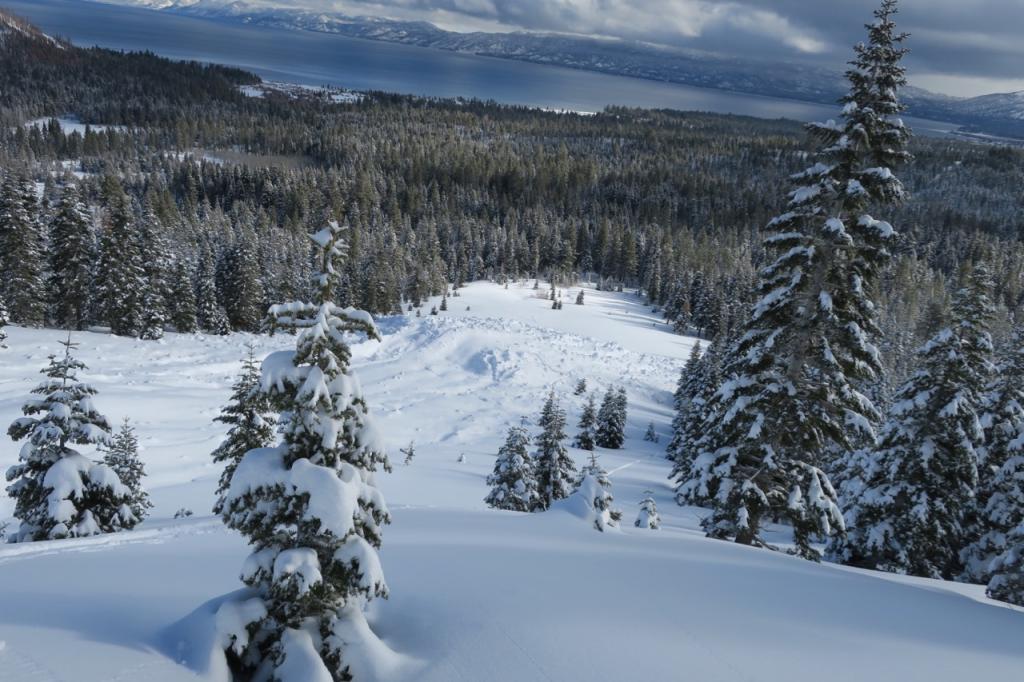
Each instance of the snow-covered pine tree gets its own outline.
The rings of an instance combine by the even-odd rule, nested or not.
[[[409,466],[413,461],[415,457],[415,445],[413,441],[410,441],[407,447],[400,449],[400,453],[404,455],[404,458],[403,462],[405,466]]]
[[[992,361],[994,349],[991,333],[991,325],[996,315],[995,305],[993,301],[994,284],[991,272],[985,262],[978,262],[972,267],[963,284],[954,294],[953,313],[957,322],[957,333],[961,340],[964,356],[974,384],[982,393],[996,371]],[[979,401],[978,408],[983,407]]]
[[[8,323],[8,313],[2,295],[0,295],[0,350],[7,348],[6,342],[7,340],[7,333],[5,328]]]
[[[726,379],[715,394],[689,479],[679,487],[678,500],[711,499],[714,511],[704,524],[709,536],[765,547],[760,531],[765,518],[775,518],[792,524],[797,554],[815,561],[821,556],[812,544],[815,537],[841,533],[844,526],[833,487],[819,465],[827,452],[849,450],[858,440],[872,440],[879,416],[870,399],[856,388],[881,371],[880,356],[871,338],[879,333],[871,296],[896,234],[890,225],[867,214],[868,209],[896,202],[905,194],[892,169],[909,158],[905,148],[909,133],[897,115],[902,109],[896,93],[904,83],[902,36],[894,31],[895,1],[885,0],[868,27],[869,43],[857,45],[847,76],[851,86],[839,121],[807,126],[819,143],[816,164],[794,176],[795,187],[789,196],[789,210],[769,223],[765,245],[773,260],[760,274],[759,297],[727,363]]]
[[[247,536],[254,551],[243,567],[243,580],[251,589],[249,616],[236,632],[228,633],[229,655],[239,675],[293,682],[311,679],[343,680],[350,677],[345,650],[362,646],[360,639],[373,636],[364,620],[363,607],[368,600],[388,594],[378,555],[382,527],[391,517],[373,479],[377,468],[390,469],[381,438],[370,418],[359,382],[350,369],[351,352],[343,335],[354,331],[375,339],[380,337],[369,313],[331,303],[345,249],[344,229],[333,221],[312,236],[316,248],[315,301],[271,305],[268,317],[268,330],[297,330],[296,351],[275,351],[262,364],[261,387],[282,415],[282,441],[277,446],[247,451],[236,469],[224,499],[224,522]],[[229,602],[220,608],[237,613],[239,604]],[[307,670],[300,679],[291,671],[300,666]]]
[[[158,340],[163,338],[167,319],[163,308],[153,290],[147,287],[142,296],[141,305],[142,314],[139,338],[147,340]]]
[[[711,403],[721,380],[720,353],[721,341],[714,340],[706,346],[697,363],[693,375],[686,374],[686,384],[683,389],[685,395],[692,397],[682,403],[682,409],[676,413],[673,423],[673,440],[669,445],[668,454],[674,465],[669,477],[676,482],[678,490],[691,478],[692,469],[697,453],[697,446],[702,436],[711,411]],[[687,491],[686,497],[676,494],[680,504],[691,504],[703,506],[714,506],[706,490],[695,489]]]
[[[116,179],[108,178],[105,182],[104,192],[106,196],[107,208],[104,230],[100,239],[100,254],[98,272],[98,285],[99,305],[103,318],[114,334],[122,336],[138,336],[143,328],[143,296],[146,290],[146,282],[143,260],[135,230],[130,199],[125,193]]]
[[[217,301],[215,278],[212,265],[207,258],[201,259],[197,280],[196,292],[197,306],[196,316],[198,325],[201,330],[210,334],[225,335],[230,334],[230,325],[225,310]]]
[[[1018,329],[986,391],[981,424],[985,434],[985,446],[979,449],[979,482],[977,496],[977,526],[974,530],[975,539],[962,554],[965,567],[965,578],[973,582],[988,583],[991,577],[992,560],[1010,549],[1008,537],[1024,518],[1024,329]]]
[[[578,294],[576,298],[575,303],[577,305],[584,305],[584,290],[581,289]]]
[[[611,493],[611,482],[606,471],[598,461],[596,453],[591,453],[589,461],[582,469],[576,485],[575,493],[581,495],[589,506],[593,508],[595,514],[594,525],[596,529],[603,532],[608,528],[618,527],[622,514],[621,510],[612,508],[614,499]]]
[[[635,527],[649,529],[660,529],[660,517],[657,510],[656,502],[653,497],[653,491],[645,490],[644,497],[639,504],[640,509],[637,518],[634,523]]]
[[[144,286],[140,300],[142,322],[139,336],[144,339],[153,340],[163,338],[164,328],[170,317],[169,304],[173,263],[168,242],[164,234],[164,228],[154,208],[152,195],[147,195],[139,230],[136,235],[138,252],[141,258]]]
[[[966,519],[968,546],[960,553],[965,569],[963,579],[979,582],[988,582],[987,567],[993,557],[984,552],[982,538],[990,530],[985,509],[993,491],[994,480],[1007,456],[1006,450],[999,447],[1006,444],[997,432],[985,426],[995,417],[988,411],[1014,409],[1009,405],[994,405],[999,377],[993,360],[995,351],[990,328],[996,317],[996,308],[993,298],[995,290],[994,279],[988,266],[983,260],[972,265],[961,290],[954,295],[954,314],[958,316],[958,332],[964,345],[964,352],[973,377],[972,383],[979,388],[976,410],[982,423],[982,438],[975,444],[978,461],[978,482],[974,499]],[[1012,415],[1007,415],[1011,420],[1010,424],[1000,424],[1004,433],[1013,429]],[[991,437],[1004,442],[994,444],[990,454],[989,441]],[[997,553],[1002,550],[991,548]]]
[[[43,276],[44,268],[44,237],[34,185],[26,179],[20,178],[9,172],[0,189],[0,294],[6,301],[11,322],[29,326],[41,326],[45,320],[46,296]]]
[[[184,259],[179,259],[176,264],[171,292],[171,299],[173,306],[171,320],[175,330],[181,333],[192,333],[198,329],[197,316],[197,307],[191,265]]]
[[[274,441],[276,421],[268,395],[260,389],[260,365],[256,359],[254,346],[250,343],[247,347],[247,354],[232,390],[231,398],[214,420],[229,427],[225,439],[211,454],[213,461],[224,465],[216,492],[217,498],[213,510],[217,515],[224,512],[224,496],[230,488],[232,476],[243,456],[251,450],[269,447]]]
[[[103,462],[112,469],[129,492],[128,504],[137,523],[143,521],[153,506],[141,481],[146,476],[144,465],[138,454],[138,441],[134,428],[126,416],[104,452]]]
[[[595,429],[597,417],[595,399],[591,393],[584,405],[578,425],[579,430],[573,442],[573,447],[579,448],[585,450],[593,451],[595,447]]]
[[[88,317],[90,305],[89,298],[92,284],[96,245],[90,217],[75,185],[70,184],[65,187],[51,225],[50,236],[50,273],[48,283],[49,299],[53,307],[53,319],[60,327],[79,330],[83,328]]]
[[[625,426],[627,421],[628,403],[628,399],[627,392],[624,386],[619,386],[616,391],[615,404],[618,421],[622,424],[623,440],[625,439]]]
[[[624,440],[624,432],[626,415],[625,392],[623,388],[616,389],[610,386],[606,392],[597,415],[597,424],[595,442],[597,446],[610,449],[618,449],[622,447]]]
[[[538,424],[542,430],[536,440],[537,450],[533,460],[537,484],[537,497],[534,509],[547,510],[553,501],[566,498],[571,492],[576,476],[576,468],[563,442],[566,438],[565,430],[566,416],[552,391],[549,395],[542,410]]]
[[[660,439],[656,432],[654,423],[650,421],[644,435],[644,441],[654,443],[658,443]]]
[[[586,392],[587,388],[587,383],[585,377],[578,380],[573,391],[574,395],[582,395]]]
[[[672,436],[666,448],[666,458],[675,462],[681,449],[689,444],[685,430],[688,424],[689,418],[688,411],[691,404],[697,397],[703,385],[701,373],[703,350],[699,342],[692,347],[685,364],[681,370],[673,396],[674,415],[671,427],[672,431]]]
[[[603,469],[595,452],[591,452],[585,465],[581,468],[579,476],[575,482],[575,486],[579,487],[586,476],[591,476],[602,488],[607,490],[611,488],[611,483],[607,471]]]
[[[984,439],[978,414],[984,385],[985,305],[977,306],[976,299],[988,295],[970,285],[958,290],[954,306],[955,326],[942,330],[919,351],[918,368],[895,396],[888,421],[875,448],[861,466],[861,477],[847,481],[843,497],[854,502],[846,514],[850,529],[846,538],[833,543],[832,552],[842,563],[913,575],[947,579],[957,577],[962,569],[961,553],[968,541],[978,479],[978,449]],[[971,278],[972,285],[984,287],[984,278]]]
[[[78,380],[77,372],[85,368],[84,364],[73,357],[72,352],[76,345],[69,339],[61,344],[66,348],[62,356],[51,355],[49,365],[42,371],[47,377],[31,392],[35,395],[21,409],[26,416],[16,419],[7,432],[14,441],[25,440],[19,455],[19,463],[6,470],[7,492],[15,501],[15,517],[21,521],[19,530],[8,537],[10,541],[20,542],[85,536],[131,528],[138,522],[130,507],[131,495],[112,469],[104,464],[94,462],[70,446],[75,445],[107,445],[110,438],[108,421],[92,404],[97,390]]]
[[[529,437],[524,426],[514,426],[509,429],[506,440],[499,450],[492,474],[486,480],[491,489],[485,500],[489,506],[498,509],[523,512],[532,511],[536,506],[538,494],[535,467],[528,451]]]
[[[243,230],[230,255],[226,273],[226,284],[224,300],[229,322],[234,330],[259,331],[264,313],[264,290],[261,271],[255,247],[256,235],[250,230]]]
[[[1022,606],[1024,606],[1024,521],[1009,533],[1006,542],[1007,549],[994,560],[990,568],[992,576],[987,586],[987,595],[991,598]],[[1024,478],[1018,480],[1018,491],[1024,486]],[[1024,464],[1019,469],[1024,472]]]

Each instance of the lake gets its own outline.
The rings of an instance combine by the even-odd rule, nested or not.
[[[619,105],[738,114],[772,119],[821,120],[838,117],[838,107],[632,78],[320,33],[256,27],[227,21],[183,16],[164,12],[71,0],[3,0],[0,4],[34,23],[47,33],[70,38],[75,44],[126,50],[148,50],[166,57],[232,65],[253,71],[265,79],[312,85],[334,85],[356,90],[379,90],[427,96],[490,99],[503,103],[579,111],[599,111],[609,105]],[[959,127],[953,124],[910,118],[906,121],[919,133],[941,135]]]

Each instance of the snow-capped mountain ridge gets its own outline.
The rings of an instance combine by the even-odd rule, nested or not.
[[[964,110],[981,116],[1016,119],[1024,121],[1024,91],[1005,93],[996,93],[975,97],[962,101],[960,105]]]

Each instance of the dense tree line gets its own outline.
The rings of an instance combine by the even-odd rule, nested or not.
[[[992,255],[983,253],[959,267],[950,309],[936,299],[916,320],[916,328],[894,325],[887,367],[876,341],[882,337],[878,302],[898,243],[893,224],[873,216],[889,214],[908,197],[898,174],[912,161],[897,92],[906,82],[901,62],[906,35],[895,31],[896,0],[883,0],[847,74],[851,86],[839,121],[807,125],[818,146],[811,166],[794,176],[786,211],[769,222],[763,246],[773,259],[758,274],[758,296],[735,337],[719,337],[705,352],[696,347],[682,372],[675,396],[674,434],[668,448],[680,503],[711,507],[713,513],[702,522],[709,536],[762,547],[770,546],[762,531],[769,521],[785,521],[793,531],[792,553],[817,561],[822,555],[855,566],[920,576],[987,583],[990,596],[1024,604],[1020,581],[1024,424],[1019,381],[1020,331],[994,345],[993,328],[1013,317],[992,276]],[[931,337],[908,359],[901,344],[917,334]],[[903,374],[907,377],[890,397],[890,385]]]

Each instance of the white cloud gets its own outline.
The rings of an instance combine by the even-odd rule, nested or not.
[[[780,42],[804,53],[820,54],[826,51],[826,44],[808,33],[797,28],[787,19],[775,13],[762,10],[751,10],[734,6],[734,13],[730,16],[728,21],[733,26],[757,34],[776,39]]]
[[[403,19],[422,18],[444,24],[449,29],[480,30],[481,24],[508,30],[530,30],[560,32],[658,42],[679,46],[715,30],[730,28],[740,36],[746,34],[770,41],[782,48],[801,53],[821,53],[826,45],[813,33],[772,10],[751,7],[743,2],[707,0],[365,0],[341,0],[326,3],[313,0],[284,0],[294,5],[333,9],[352,14],[373,14]]]

